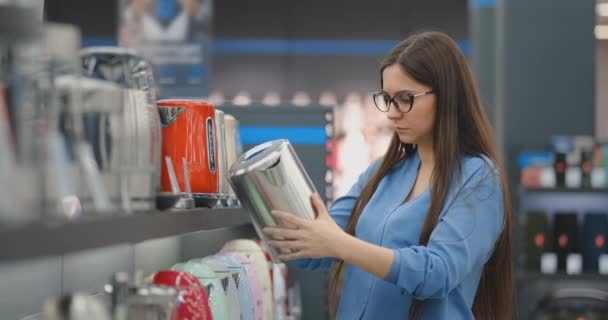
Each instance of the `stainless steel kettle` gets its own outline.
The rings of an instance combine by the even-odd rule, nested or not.
[[[311,202],[311,197],[316,190],[289,141],[285,140],[275,140],[257,146],[240,156],[230,169],[229,174],[229,182],[239,199],[250,212],[254,226],[261,239],[267,243],[268,238],[261,232],[262,228],[269,226],[277,226],[277,222],[271,214],[271,210],[279,210],[293,213],[305,219],[313,220],[315,215]],[[276,260],[279,253],[276,249],[268,246],[272,257]],[[289,249],[281,249],[280,253],[291,253]],[[280,226],[290,227],[291,226],[279,221]]]
[[[72,193],[78,196],[80,204],[85,212],[92,210],[99,212],[108,211],[120,206],[120,183],[121,175],[120,166],[123,161],[121,151],[124,138],[121,134],[124,115],[123,101],[124,89],[112,82],[69,75],[62,75],[54,79],[57,93],[60,103],[57,113],[62,115],[57,119],[60,132],[70,144],[66,146],[70,153],[69,157],[80,164],[79,173],[80,179],[75,183],[79,192]],[[58,172],[48,172],[49,179],[54,179],[57,186],[52,190],[63,189],[65,191],[51,191],[60,199],[68,194],[65,186],[69,178],[67,170],[54,169]],[[69,163],[56,163],[53,168],[65,167],[69,170]],[[73,215],[65,209],[61,211],[69,218]],[[68,162],[66,158],[58,162]]]
[[[130,201],[124,204],[126,211],[135,210],[148,210],[154,207],[156,192],[160,190],[160,180],[162,137],[160,119],[156,103],[156,92],[154,78],[151,65],[134,51],[122,48],[108,47],[92,47],[81,50],[82,72],[89,77],[114,82],[125,89],[124,108],[124,116],[123,145],[127,147],[122,150],[124,156],[123,167],[124,173],[128,178],[124,188],[128,194]]]
[[[240,144],[238,133],[239,123],[233,116],[229,114],[225,114],[224,119],[225,125],[226,147],[226,161],[227,163],[226,172],[229,170],[230,166],[236,162],[237,158],[240,154],[239,146]],[[229,191],[228,207],[240,207],[238,200],[234,191],[230,186]],[[227,173],[225,179],[228,185],[228,178]]]
[[[216,135],[217,145],[219,181],[220,205],[223,206],[227,206],[227,201],[229,197],[229,192],[230,192],[226,174],[228,169],[227,154],[227,147],[225,121],[225,116],[224,112],[218,109],[215,109]]]

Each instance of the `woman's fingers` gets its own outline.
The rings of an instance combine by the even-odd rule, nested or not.
[[[311,196],[311,202],[317,218],[329,216],[320,196],[317,192]]]
[[[269,241],[269,243],[272,247],[279,248],[298,250],[301,248],[301,244],[297,241],[281,240],[273,240]]]
[[[310,222],[299,217],[292,213],[287,212],[278,210],[272,210],[271,213],[275,218],[280,220],[284,222],[292,224],[299,228],[301,228],[306,227],[309,223]]]
[[[296,252],[289,254],[285,254],[279,255],[279,257],[278,258],[283,261],[286,261],[299,259],[308,258],[308,257],[305,251],[296,251]]]
[[[267,227],[263,229],[264,233],[274,238],[298,239],[300,235],[300,233],[296,230],[283,228]]]

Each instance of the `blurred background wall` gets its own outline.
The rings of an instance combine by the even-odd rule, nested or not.
[[[608,139],[608,14],[604,16],[597,7],[608,0],[551,1],[547,0],[431,0],[327,1],[315,0],[300,2],[269,0],[255,2],[243,0],[215,0],[210,92],[222,104],[231,104],[236,96],[249,96],[255,105],[262,103],[269,94],[277,95],[283,104],[291,104],[295,95],[303,93],[316,105],[324,93],[331,92],[335,98],[336,134],[342,161],[336,165],[334,197],[343,194],[369,162],[382,153],[391,132],[383,115],[375,111],[368,94],[379,89],[379,60],[398,42],[415,31],[434,30],[446,32],[456,40],[471,63],[479,85],[482,99],[494,126],[509,178],[517,222],[525,222],[525,210],[571,196],[560,193],[543,198],[532,198],[522,192],[517,156],[524,151],[545,151],[550,149],[551,137],[557,135],[590,135],[601,141]],[[179,260],[176,252],[200,250],[199,254],[212,253],[218,245],[217,233],[183,239],[163,239],[136,245],[126,245],[0,266],[0,301],[12,315],[24,315],[36,312],[45,297],[70,289],[86,290],[100,287],[112,271],[140,267],[150,271],[166,267]],[[45,0],[45,12],[48,20],[75,24],[82,29],[84,46],[116,44],[118,1],[70,0]],[[544,276],[519,268],[524,229],[516,227],[517,318],[526,320],[543,297],[557,288],[580,287],[608,288],[607,278],[594,275],[570,276],[566,275]],[[584,196],[566,201],[568,208],[587,208],[581,203],[597,203],[600,208],[606,204],[606,194]],[[321,311],[309,314],[312,320],[327,311],[319,304]],[[72,277],[62,278],[66,271],[75,270]],[[4,291],[6,287],[18,288],[17,293]],[[325,298],[319,294],[314,301],[320,303]],[[235,235],[252,234],[239,229]]]

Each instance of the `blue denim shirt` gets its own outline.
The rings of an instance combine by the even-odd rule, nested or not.
[[[418,241],[423,222],[430,205],[430,194],[429,190],[403,203],[415,183],[420,162],[418,155],[414,154],[395,165],[383,179],[362,213],[356,227],[356,236],[364,241],[394,250],[394,259],[389,273],[384,280],[352,265],[347,266],[337,317],[338,320],[368,319],[397,320],[406,319],[413,298],[426,300],[422,319],[441,320],[474,319],[471,308],[484,265],[491,255],[495,243],[501,231],[503,215],[503,196],[498,173],[490,159],[478,157],[460,157],[461,176],[454,175],[438,224],[432,233],[427,246],[421,246]],[[363,188],[381,163],[378,159],[365,171],[347,194],[335,201],[329,211],[334,220],[344,229],[356,200]],[[334,258],[303,259],[292,262],[299,268],[313,270],[329,268]]]

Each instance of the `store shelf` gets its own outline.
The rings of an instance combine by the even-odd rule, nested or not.
[[[559,281],[608,281],[608,275],[604,275],[596,273],[590,273],[574,274],[572,275],[564,273],[548,274],[544,274],[539,272],[525,271],[516,272],[516,281],[520,283],[528,283],[534,281],[552,281],[550,282]]]
[[[49,224],[37,223],[9,229],[0,230],[0,262],[60,254],[124,243],[136,243],[151,239],[180,235],[200,231],[236,227],[250,224],[250,218],[245,209],[196,209],[184,211],[155,211],[128,215],[124,214],[116,214],[99,217],[87,217],[77,221],[60,224]]]
[[[525,194],[532,194],[549,193],[572,194],[603,194],[608,195],[608,189],[594,188],[584,188],[586,189],[578,188],[524,188],[520,191]]]
[[[519,209],[523,212],[527,210],[542,210],[546,212],[571,211],[575,211],[580,213],[591,212],[606,212],[608,209],[608,189],[591,189],[551,188],[529,189],[521,188],[519,191]]]

